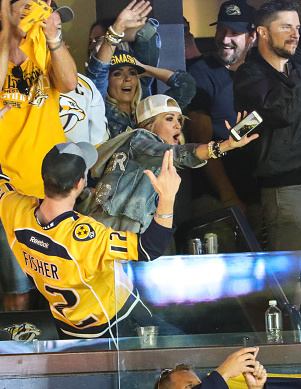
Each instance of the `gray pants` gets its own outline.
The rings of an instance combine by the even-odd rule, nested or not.
[[[266,222],[267,231],[268,247],[267,247],[269,251],[290,251],[301,250],[301,185],[294,185],[275,188],[263,188],[261,192],[262,203],[264,218]]]

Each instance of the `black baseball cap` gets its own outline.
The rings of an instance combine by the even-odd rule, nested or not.
[[[141,66],[136,64],[136,61],[134,57],[128,52],[121,50],[116,50],[113,56],[112,57],[111,62],[110,71],[112,71],[125,66],[129,66],[134,68],[137,70],[138,74],[141,74],[145,72],[145,69]]]
[[[236,31],[243,33],[252,32],[255,28],[254,21],[255,11],[256,11],[254,7],[248,5],[245,0],[236,0],[232,1],[227,1],[222,4],[219,11],[218,15],[218,19],[215,23],[211,23],[210,26],[221,24],[225,25],[231,28]]]
[[[83,177],[86,170],[91,168],[97,162],[98,154],[96,148],[91,144],[87,142],[81,142],[75,143],[71,142],[58,144],[51,149],[46,155],[42,164],[42,175],[43,179],[46,177],[51,178],[54,183],[62,189],[71,188]]]

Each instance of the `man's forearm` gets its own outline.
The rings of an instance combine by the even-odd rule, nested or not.
[[[2,90],[5,79],[7,74],[9,57],[10,43],[11,35],[9,31],[4,31],[6,32],[1,32],[0,39],[0,90]]]
[[[50,74],[51,79],[55,88],[62,93],[67,93],[75,89],[77,85],[78,80],[77,71],[76,65],[73,58],[64,44],[56,50],[52,50],[60,45],[57,43],[53,44],[48,44],[51,54],[52,64],[52,68]]]

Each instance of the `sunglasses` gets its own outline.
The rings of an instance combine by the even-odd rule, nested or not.
[[[162,370],[162,371],[159,377],[157,383],[158,381],[157,389],[160,389],[160,385],[161,381],[162,380],[174,371],[176,370],[173,369],[166,369]]]
[[[16,66],[12,69],[12,73],[14,77],[18,79],[17,82],[17,88],[20,93],[25,95],[29,95],[30,89],[30,88],[27,82],[24,78],[22,69],[20,66]]]

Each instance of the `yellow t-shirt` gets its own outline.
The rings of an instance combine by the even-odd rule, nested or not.
[[[4,107],[7,103],[11,104],[13,108],[4,116],[0,123],[0,161],[3,172],[9,176],[13,185],[23,194],[32,195],[40,198],[44,198],[43,184],[41,174],[41,168],[43,159],[47,152],[57,143],[65,142],[66,140],[59,117],[59,93],[51,84],[49,76],[49,71],[51,64],[50,54],[47,52],[46,65],[47,71],[43,73],[29,58],[21,64],[24,80],[25,78],[30,86],[30,92],[28,96],[19,92],[17,88],[17,78],[13,76],[12,70],[15,65],[10,62],[6,79],[4,84],[3,89],[0,93],[0,109]]]

